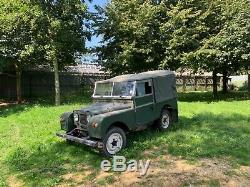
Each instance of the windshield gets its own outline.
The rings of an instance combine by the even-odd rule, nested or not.
[[[98,96],[111,96],[112,92],[113,83],[97,83],[96,86],[95,91],[95,95]]]
[[[133,96],[134,88],[135,83],[130,81],[128,82],[117,82],[111,83],[113,82],[105,83],[96,83],[95,94],[93,95],[98,96],[118,96],[122,97],[122,96],[126,97],[129,96]]]

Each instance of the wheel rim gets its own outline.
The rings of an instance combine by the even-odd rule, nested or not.
[[[168,114],[163,114],[161,121],[162,123],[162,127],[165,129],[169,127],[170,122],[170,118]]]
[[[106,147],[108,152],[113,155],[114,154],[121,150],[123,144],[123,140],[122,136],[118,133],[115,133],[111,134],[106,143]]]

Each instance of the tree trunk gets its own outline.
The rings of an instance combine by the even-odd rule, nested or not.
[[[22,100],[21,93],[21,67],[17,64],[15,64],[16,74],[16,96],[18,104],[20,104]]]
[[[223,81],[222,79],[223,83],[222,87],[223,89],[223,93],[227,93],[228,91],[228,87],[227,83],[228,83],[227,71],[225,70],[223,70]]]
[[[213,96],[215,99],[218,95],[217,88],[217,74],[215,70],[213,72]]]
[[[57,57],[53,58],[54,73],[55,79],[55,105],[58,106],[60,105],[60,87],[59,76],[58,63],[56,58]]]
[[[248,75],[248,93],[250,96],[250,72]]]

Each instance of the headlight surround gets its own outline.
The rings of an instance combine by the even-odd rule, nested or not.
[[[86,119],[88,123],[89,123],[91,116],[92,115],[87,115]]]
[[[74,114],[74,120],[75,122],[79,122],[79,115],[75,113]]]

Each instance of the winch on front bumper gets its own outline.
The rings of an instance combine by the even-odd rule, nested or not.
[[[66,134],[56,133],[57,136],[65,139],[68,140],[78,143],[93,147],[98,148],[102,149],[101,148],[103,147],[103,143],[99,141],[90,139],[89,137],[78,137],[68,134]]]

